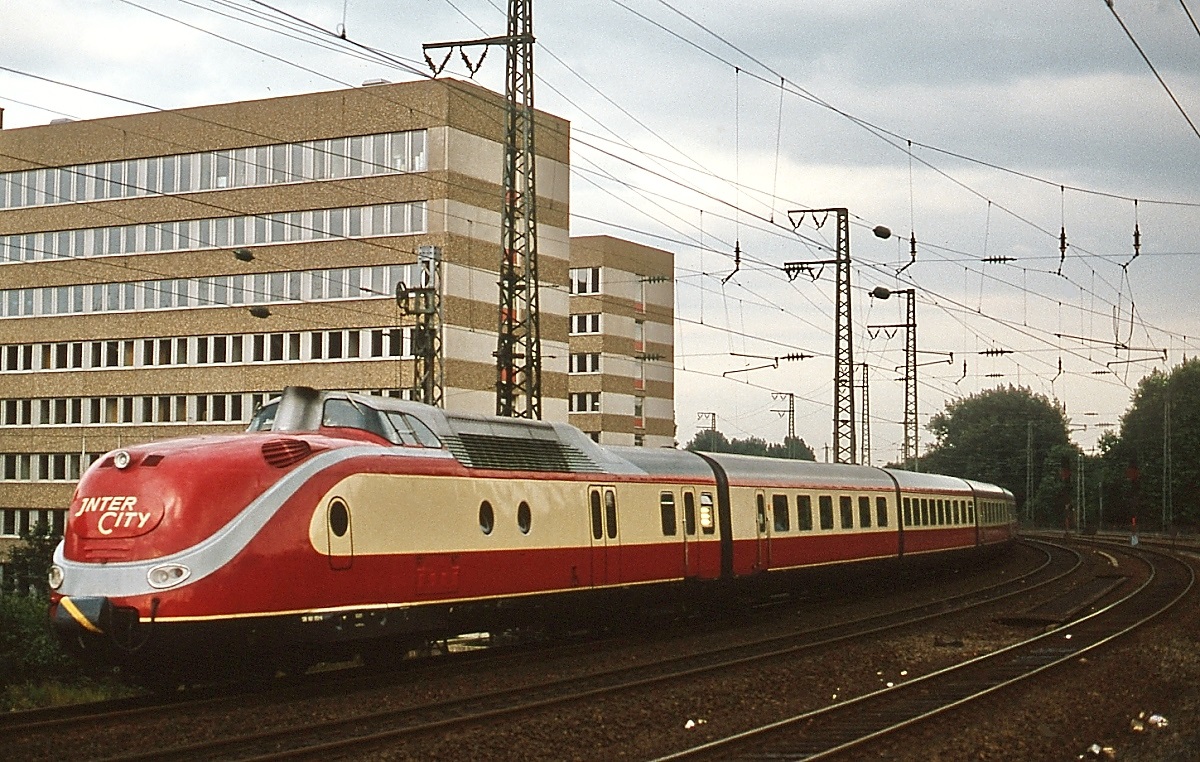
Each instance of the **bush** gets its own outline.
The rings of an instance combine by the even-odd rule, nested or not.
[[[41,595],[0,594],[0,687],[19,681],[62,675],[70,671],[70,663],[62,652],[47,624],[48,599]]]

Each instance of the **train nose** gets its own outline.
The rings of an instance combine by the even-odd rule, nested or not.
[[[113,615],[113,606],[107,597],[79,597],[63,596],[57,602],[51,619],[54,630],[61,636],[71,637],[82,634],[103,635],[110,632]]]

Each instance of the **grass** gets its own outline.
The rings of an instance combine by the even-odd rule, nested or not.
[[[0,711],[8,712],[93,702],[139,694],[139,689],[121,683],[114,679],[93,679],[81,676],[76,678],[29,680],[0,687]]]

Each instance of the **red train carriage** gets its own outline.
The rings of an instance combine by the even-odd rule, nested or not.
[[[396,400],[292,388],[260,412],[246,434],[163,441],[110,453],[83,475],[73,499],[64,541],[55,554],[51,618],[64,643],[83,657],[124,664],[133,671],[210,669],[214,664],[301,662],[371,646],[395,650],[409,641],[516,625],[572,622],[611,615],[614,606],[674,606],[715,588],[754,585],[808,568],[967,548],[1012,539],[1011,495],[998,488],[951,478],[870,468],[638,448],[600,447],[572,426],[459,414]]]

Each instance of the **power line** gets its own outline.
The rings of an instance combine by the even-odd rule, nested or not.
[[[1156,68],[1119,15],[1115,8],[1113,0],[1106,0],[1106,4],[1126,35],[1157,79],[1196,136],[1200,139],[1200,131],[1187,113]],[[1189,11],[1188,16],[1192,18]]]

